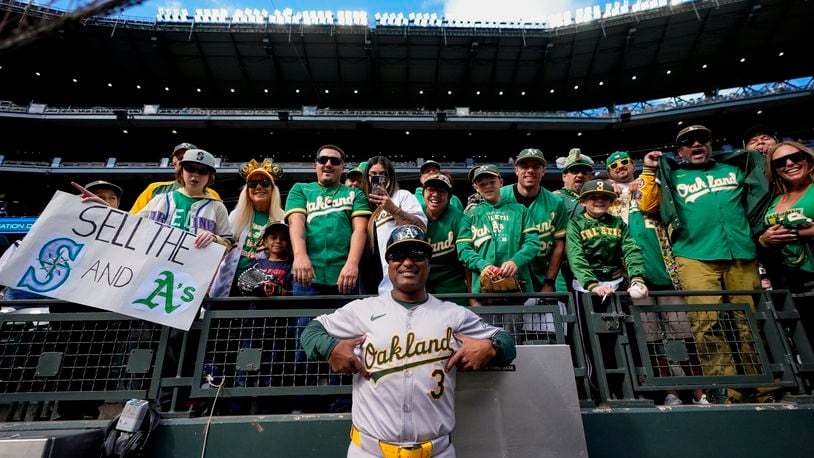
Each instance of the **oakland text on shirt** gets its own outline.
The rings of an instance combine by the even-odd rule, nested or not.
[[[710,175],[706,175],[706,180],[701,177],[696,177],[694,182],[690,184],[681,183],[676,185],[676,190],[681,198],[687,203],[692,203],[700,197],[711,192],[718,192],[728,190],[734,190],[738,188],[739,184],[735,172],[730,172],[727,176],[719,178]]]
[[[581,230],[580,235],[582,240],[588,240],[595,237],[602,236],[607,237],[609,236],[618,238],[622,237],[622,232],[620,228],[603,226],[599,226],[597,227],[593,227]]]
[[[338,209],[342,209],[342,207],[352,208],[355,194],[351,194],[350,196],[334,198],[331,196],[324,197],[319,195],[314,202],[307,202],[306,207],[308,213],[316,212],[321,210]]]
[[[425,364],[429,364],[449,358],[453,353],[452,345],[453,331],[451,327],[447,327],[445,336],[441,338],[432,338],[416,341],[415,332],[409,332],[406,336],[404,346],[402,346],[400,336],[392,335],[389,348],[377,349],[372,342],[365,345],[364,354],[365,367],[369,370],[377,366],[385,366],[397,361],[407,360],[416,357],[435,354],[439,356],[430,359],[414,360],[402,365],[393,366],[386,369],[371,373],[371,378],[375,381],[384,376],[402,371]]]
[[[175,264],[184,265],[183,259],[179,257],[182,251],[189,251],[195,237],[187,232],[119,210],[107,206],[97,205],[91,205],[81,211],[78,217],[80,224],[76,227],[70,228],[74,235],[85,238],[92,238],[97,241],[158,258],[162,257]]]
[[[551,222],[555,216],[555,212],[551,211],[549,215],[549,219],[547,221],[543,221],[533,226],[538,232],[538,236],[541,246],[538,255],[546,255],[549,251],[552,246],[553,246],[553,242],[546,241],[552,232],[552,226]]]
[[[446,240],[436,241],[432,241],[431,244],[433,251],[433,258],[448,254],[456,250],[455,239],[455,235],[453,231],[448,231]]]

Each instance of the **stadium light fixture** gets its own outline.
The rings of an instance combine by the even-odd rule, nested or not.
[[[671,70],[669,69],[667,70],[666,71],[666,75],[670,75],[671,74]]]
[[[575,85],[574,88],[574,90],[578,90],[579,89],[579,85]]]
[[[171,89],[167,86],[164,87],[165,92],[169,92],[170,90]]]
[[[579,137],[580,137],[584,134],[582,132],[578,132],[577,135]]]
[[[553,89],[550,89],[550,93],[552,94],[555,93],[555,89],[551,88]]]
[[[41,76],[41,74],[38,70],[37,72],[35,72],[36,77],[37,76]]]
[[[408,129],[406,132],[405,130],[405,135],[409,135],[408,136],[410,135],[410,131]]]
[[[141,85],[136,85],[136,89],[139,90],[142,88]]]
[[[299,94],[300,92],[300,90],[299,89],[295,89],[295,93]]]
[[[525,96],[526,95],[526,91],[521,91],[521,96]]]
[[[740,59],[740,63],[745,63],[746,61],[746,59],[747,58],[743,57]]]
[[[234,88],[230,88],[230,93],[235,93],[236,91]]]
[[[112,83],[108,82],[107,85],[107,87],[111,88],[113,87]]]
[[[177,130],[174,129],[170,132],[174,135],[177,135],[178,131],[177,133]]]
[[[123,134],[127,134],[129,133],[127,129],[123,129],[122,132]]]
[[[424,91],[423,90],[419,90],[419,95],[423,95],[424,93]]]
[[[479,91],[478,89],[475,94],[478,95],[482,94],[481,93],[480,89]]]
[[[637,75],[633,75],[631,79],[635,81],[637,79]]]
[[[680,126],[684,124],[684,121],[681,121],[681,120],[677,122],[677,125]]]
[[[358,94],[359,90],[358,92],[358,89],[354,89],[353,92],[354,94]]]
[[[325,94],[329,94],[329,90],[327,89],[325,89],[324,92]]]
[[[78,82],[77,78],[73,78],[72,81],[74,83],[78,83]]]
[[[778,53],[778,57],[783,57],[784,55],[784,53],[785,52],[781,51]]]
[[[605,85],[604,84],[604,81],[599,81],[598,85],[601,86]]]
[[[500,90],[498,94],[501,96],[504,94],[504,91]]]
[[[707,64],[703,64],[701,67],[702,69],[706,69],[708,66]]]
[[[756,111],[756,114],[760,115],[763,114],[763,110],[760,109]]]
[[[266,87],[264,90],[264,93],[268,94],[269,92],[269,91]]]
[[[452,95],[452,90],[448,90],[447,93],[448,95]]]

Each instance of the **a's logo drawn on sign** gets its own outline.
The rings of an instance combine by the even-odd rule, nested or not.
[[[79,244],[70,239],[62,237],[50,241],[43,245],[39,253],[37,261],[39,266],[29,266],[17,285],[38,293],[49,292],[61,286],[68,278],[71,272],[70,263],[76,260],[85,244]]]
[[[181,283],[175,284],[175,277],[173,273],[169,271],[164,271],[159,274],[161,276],[154,280],[156,287],[146,298],[141,299],[137,299],[132,303],[144,305],[152,309],[163,305],[155,300],[158,298],[163,298],[164,311],[168,314],[170,314],[193,300],[196,288],[191,286],[186,287]],[[182,303],[178,305],[174,304],[174,299],[175,289],[182,290],[180,299]]]

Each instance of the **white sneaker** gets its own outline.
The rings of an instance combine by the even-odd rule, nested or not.
[[[702,394],[700,399],[698,400],[693,399],[693,404],[698,405],[709,405],[710,403],[707,399],[707,398],[706,394]]]
[[[665,397],[664,401],[664,405],[669,406],[682,405],[683,403],[679,397],[671,393]]]

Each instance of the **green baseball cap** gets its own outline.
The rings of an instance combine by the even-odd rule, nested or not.
[[[582,199],[588,196],[588,195],[597,194],[605,195],[609,197],[613,200],[617,199],[617,195],[614,191],[612,185],[601,179],[587,181],[583,186],[579,197]]]
[[[541,163],[544,167],[547,163],[541,150],[534,148],[526,148],[521,151],[518,155],[515,161],[515,164],[519,164],[524,161],[535,161]]]
[[[479,176],[486,174],[492,175],[500,178],[502,177],[496,165],[488,164],[485,165],[477,166],[470,170],[469,174],[470,176],[470,181],[474,182]]]
[[[368,166],[368,161],[363,161],[365,162],[361,162],[358,166],[347,172],[347,177],[349,177],[355,175],[363,175]]]
[[[696,135],[705,135],[711,138],[711,131],[706,127],[702,125],[691,125],[681,130],[677,135],[675,141],[678,144],[683,137],[691,134]]]
[[[606,166],[608,167],[614,162],[621,159],[626,159],[631,160],[631,159],[628,153],[623,151],[616,151],[609,156],[606,161]]]

